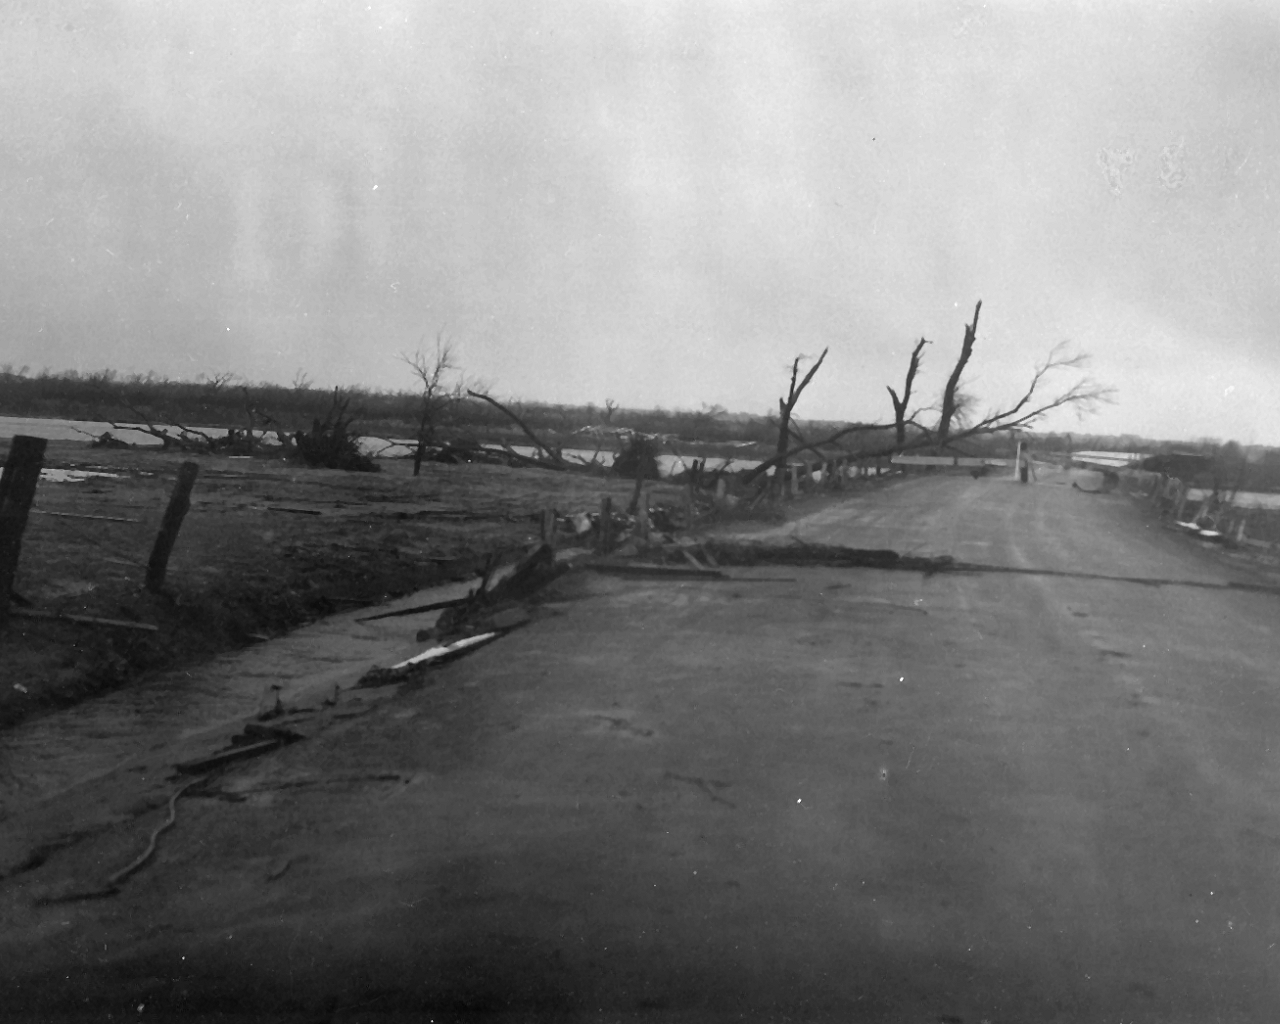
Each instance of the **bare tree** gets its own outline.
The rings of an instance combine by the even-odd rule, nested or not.
[[[800,397],[814,377],[824,361],[829,349],[824,348],[822,353],[808,370],[803,378],[799,378],[799,366],[804,356],[797,356],[793,361],[787,397],[778,399],[779,410],[778,431],[776,454],[773,463],[784,467],[790,442],[795,433],[791,422],[794,409]],[[775,489],[780,492],[784,485],[783,474],[780,470],[776,475]]]
[[[977,303],[973,323],[966,325],[964,343],[945,387],[940,405],[941,413],[937,428],[932,431],[909,417],[903,417],[903,434],[897,434],[898,421],[892,424],[853,424],[820,439],[783,450],[784,433],[780,430],[778,453],[749,472],[747,480],[753,479],[805,450],[817,452],[856,432],[895,430],[894,443],[875,450],[862,453],[864,457],[878,457],[916,448],[952,444],[968,438],[1010,431],[1030,425],[1053,410],[1073,406],[1081,413],[1091,412],[1101,403],[1111,400],[1114,390],[1086,376],[1078,379],[1059,392],[1046,392],[1048,380],[1064,371],[1084,369],[1089,359],[1086,354],[1069,354],[1066,343],[1055,345],[1044,360],[1036,366],[1029,383],[1019,398],[1008,405],[980,415],[972,413],[976,401],[960,389],[960,379],[972,355],[976,340],[976,329],[981,302]],[[919,432],[914,440],[905,440],[905,425],[915,426]]]
[[[434,442],[436,433],[451,406],[461,398],[465,386],[460,379],[449,382],[449,375],[457,369],[453,344],[443,336],[443,331],[437,333],[434,351],[429,353],[420,348],[411,354],[402,353],[400,359],[409,366],[418,380],[421,389],[416,408],[416,444],[413,466],[413,475],[418,476],[427,447]]]
[[[1063,371],[1084,369],[1090,359],[1085,353],[1069,354],[1066,341],[1053,346],[1046,358],[1036,366],[1030,382],[1020,397],[1008,406],[985,413],[959,431],[949,435],[949,441],[953,442],[976,436],[1009,431],[1028,426],[1053,410],[1073,405],[1081,414],[1094,411],[1100,403],[1111,401],[1115,388],[1103,385],[1087,376],[1078,379],[1068,387],[1056,393],[1045,393],[1046,379]],[[961,407],[961,400],[953,397],[953,418]]]
[[[237,376],[234,372],[228,371],[222,371],[211,374],[201,374],[198,378],[205,386],[210,394],[215,394],[223,387],[235,381]]]
[[[610,424],[614,413],[618,407],[618,403],[610,398],[606,398],[604,404],[604,424]]]
[[[903,392],[900,398],[892,386],[887,386],[895,412],[895,429],[896,443],[901,446],[906,444],[907,413],[915,378],[919,369],[923,349],[929,342],[922,336],[912,351],[903,387]]]

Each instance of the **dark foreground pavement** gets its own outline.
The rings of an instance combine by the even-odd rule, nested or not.
[[[1280,720],[1275,681],[1279,596],[1212,587],[1236,579],[1224,558],[1162,531],[1125,498],[1084,494],[1063,486],[943,476],[893,487],[802,520],[800,538],[1083,575],[941,574],[775,566],[732,570],[738,581],[635,581],[576,572],[554,586],[538,622],[305,741],[219,777],[215,797],[184,798],[154,860],[108,899],[39,905],[34,899],[128,863],[165,812],[160,807],[68,846],[5,883],[2,1004],[13,1019],[449,1020],[480,1014],[513,1020],[701,1020],[1246,1022],[1280,1017],[1280,766],[1271,746]],[[1109,582],[1086,574],[1182,582]]]

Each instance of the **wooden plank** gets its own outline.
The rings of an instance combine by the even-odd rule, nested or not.
[[[428,664],[445,660],[470,649],[495,639],[500,634],[497,632],[489,632],[459,640],[451,644],[431,648],[390,667],[392,672],[423,664]]]
[[[157,633],[158,627],[152,624],[123,620],[111,619],[81,614],[56,612],[31,608],[15,607],[10,609],[10,614],[23,617],[67,621],[84,624],[116,628],[123,628]]]
[[[260,755],[281,747],[285,741],[278,738],[231,748],[205,758],[179,763],[173,767],[182,774],[199,774],[222,766],[226,764]]]
[[[127,523],[139,523],[141,520],[120,517],[67,513],[50,511],[39,509],[31,509],[32,513],[54,517]]]
[[[356,622],[363,623],[393,617],[401,617],[419,613],[435,611],[465,603],[473,596],[474,591],[470,591],[466,596],[452,599],[444,600],[402,609],[398,609],[356,619]]]
[[[601,573],[626,576],[638,576],[658,578],[715,579],[727,578],[723,572],[711,569],[694,569],[681,566],[672,566],[647,563],[592,562],[587,563],[587,567]]]

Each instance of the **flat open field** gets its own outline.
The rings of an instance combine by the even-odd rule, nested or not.
[[[425,464],[415,479],[409,462],[387,460],[378,474],[309,469],[279,460],[201,456],[191,506],[169,563],[165,596],[148,593],[143,586],[148,557],[183,455],[147,450],[94,450],[79,442],[49,442],[45,468],[111,474],[64,482],[42,478],[24,538],[15,591],[39,610],[154,623],[156,632],[18,617],[0,634],[4,684],[0,689],[0,726],[122,683],[148,670],[190,663],[337,611],[398,596],[440,581],[474,576],[488,553],[526,544],[537,536],[539,511],[551,506],[562,513],[594,509],[606,493],[617,502],[630,500],[633,483],[615,478],[483,465]],[[656,500],[676,488],[654,484]]]

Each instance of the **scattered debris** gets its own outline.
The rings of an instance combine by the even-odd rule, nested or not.
[[[280,737],[268,740],[234,746],[207,757],[179,763],[174,766],[177,771],[184,774],[193,774],[204,773],[221,767],[227,764],[259,755],[278,748],[285,743]]]
[[[268,724],[252,721],[246,723],[244,727],[244,735],[261,741],[270,740],[277,740],[287,743],[292,742],[306,738],[305,734],[298,731],[293,725],[275,724]]]
[[[421,668],[442,663],[497,638],[501,634],[495,631],[463,638],[452,643],[430,648],[389,668],[375,667],[366,672],[357,682],[357,687],[371,687],[391,684],[402,681],[415,670]]]
[[[30,510],[36,514],[62,518],[103,521],[136,524],[142,521],[131,518],[58,512],[38,509]]]
[[[638,563],[594,561],[587,563],[587,567],[597,572],[615,575],[652,577],[678,579],[727,579],[726,574],[718,570],[702,568],[697,569],[653,563]]]
[[[93,478],[103,478],[118,479],[122,477],[123,473],[93,470],[67,469],[48,467],[40,469],[40,481],[46,483],[81,482]]]
[[[421,613],[440,610],[465,603],[470,599],[471,595],[463,597],[439,601],[381,613],[356,619],[359,624],[393,617],[401,617]]]
[[[90,442],[89,448],[114,449],[128,449],[135,446],[118,438],[117,438],[109,431],[105,431]]]
[[[147,863],[155,852],[159,836],[176,823],[176,805],[179,798],[188,790],[206,780],[199,778],[187,782],[173,792],[168,801],[168,814],[165,821],[152,832],[145,850],[127,866],[111,874],[103,885],[93,888],[83,889],[74,887],[39,897],[34,902],[38,905],[49,905],[111,897],[119,893],[121,883]]]
[[[323,511],[312,509],[308,509],[286,506],[268,506],[268,511],[273,511],[318,516],[323,515]]]
[[[147,847],[142,854],[126,867],[108,877],[107,884],[114,889],[125,879],[146,864],[155,851],[159,835],[174,825],[176,821],[176,803],[185,791],[204,779],[195,779],[186,783],[174,791],[168,802],[168,815],[165,821],[151,833]]]
[[[721,565],[747,565],[770,564],[803,566],[812,565],[906,570],[933,573],[962,568],[951,556],[922,556],[904,555],[889,549],[866,549],[798,542],[786,545],[724,540],[708,540],[703,549]]]

